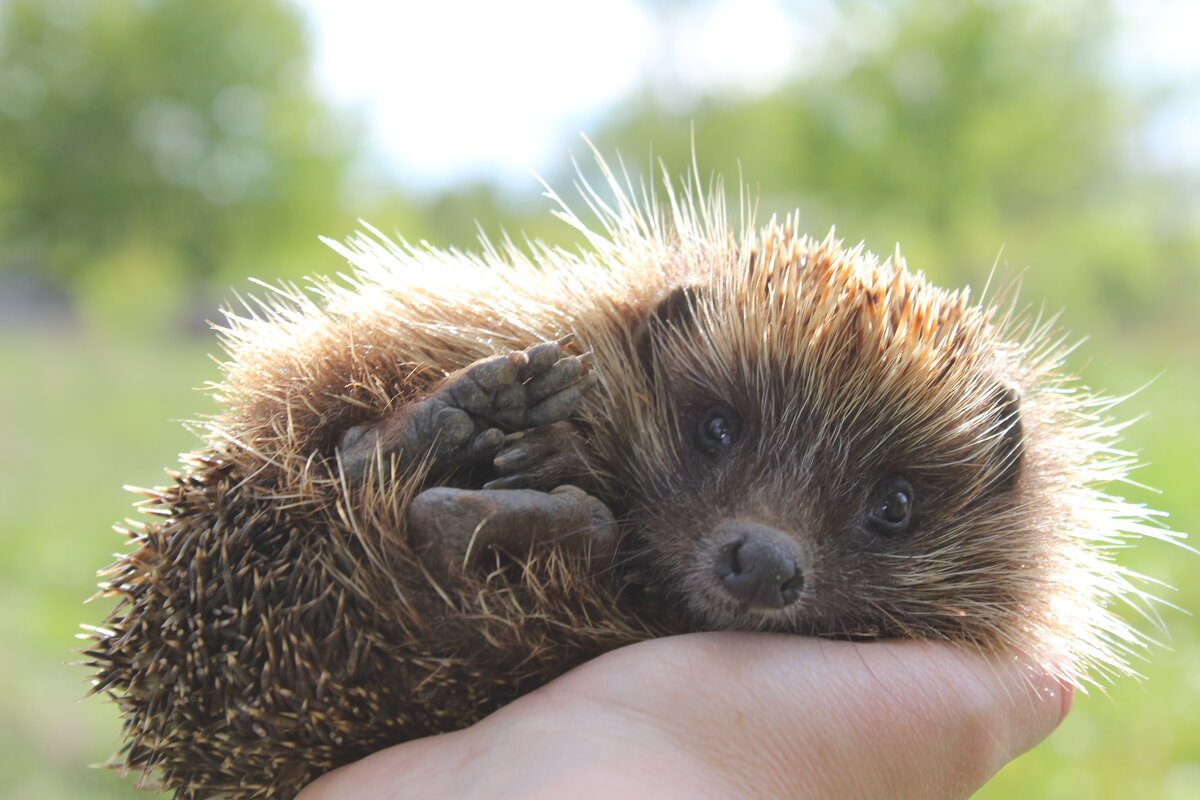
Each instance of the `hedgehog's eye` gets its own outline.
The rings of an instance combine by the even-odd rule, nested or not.
[[[873,494],[868,511],[869,524],[879,533],[894,534],[902,533],[909,527],[913,514],[915,498],[911,484],[901,477],[895,476],[884,480]]]
[[[740,432],[740,420],[732,409],[724,405],[717,405],[707,411],[696,432],[696,442],[698,447],[708,455],[716,455],[732,446]]]

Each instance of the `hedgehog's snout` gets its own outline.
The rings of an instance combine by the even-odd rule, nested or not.
[[[789,606],[798,600],[803,590],[805,561],[797,542],[778,530],[756,523],[740,521],[731,521],[721,526],[721,533],[730,538],[718,549],[715,561],[715,572],[722,585],[737,602],[751,609],[776,610]]]

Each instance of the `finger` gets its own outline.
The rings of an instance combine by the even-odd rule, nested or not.
[[[673,740],[701,764],[719,764],[726,794],[749,797],[832,796],[960,798],[969,796],[1003,765],[1044,738],[1060,723],[1070,706],[1072,691],[1051,674],[1013,657],[987,657],[951,646],[905,641],[866,643],[838,642],[790,636],[768,636],[725,633],[654,640],[603,656],[546,688],[552,692],[584,691],[602,707],[628,718],[627,726],[646,726]]]
[[[306,800],[347,796],[401,798],[469,793],[481,797],[608,797],[612,796],[966,798],[1003,764],[1051,732],[1069,710],[1072,691],[1050,673],[1013,658],[987,657],[945,645],[911,642],[849,643],[790,636],[716,633],[656,639],[606,654],[507,706],[470,729],[393,747],[329,774],[300,795]]]

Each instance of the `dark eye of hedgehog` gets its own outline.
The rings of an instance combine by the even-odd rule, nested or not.
[[[915,501],[915,496],[911,484],[900,476],[892,476],[881,481],[872,494],[868,509],[868,525],[877,532],[888,535],[895,535],[905,532],[911,524]]]
[[[700,450],[711,456],[715,456],[731,447],[737,439],[741,428],[740,420],[736,413],[726,405],[718,404],[708,410],[696,430],[696,443]]]

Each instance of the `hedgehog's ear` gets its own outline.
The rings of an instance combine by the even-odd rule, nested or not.
[[[695,286],[680,286],[673,289],[659,301],[640,326],[637,332],[635,342],[638,359],[648,373],[653,373],[655,346],[668,328],[687,329],[694,323],[696,304],[701,291]]]
[[[994,409],[995,429],[999,437],[994,452],[996,469],[991,480],[992,485],[999,491],[1009,491],[1016,485],[1024,466],[1024,429],[1021,416],[1020,397],[1016,388],[1006,384],[1001,384],[993,395],[992,404]]]

